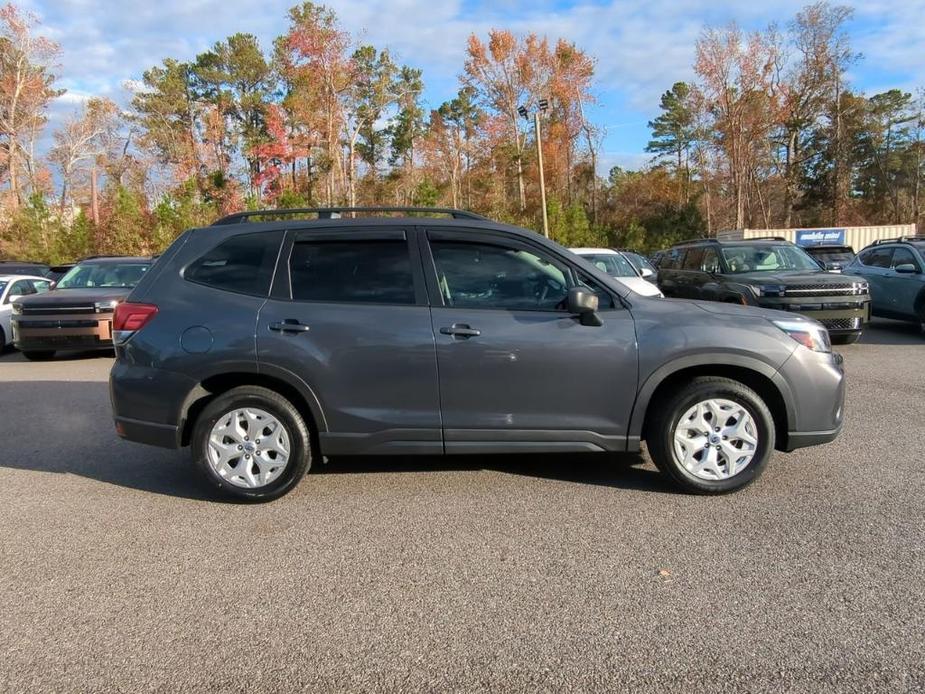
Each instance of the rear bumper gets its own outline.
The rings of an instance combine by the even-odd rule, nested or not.
[[[142,421],[129,418],[115,416],[114,421],[117,434],[124,439],[139,443],[168,448],[180,448],[179,431],[178,426]]]

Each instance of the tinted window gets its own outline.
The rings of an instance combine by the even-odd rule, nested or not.
[[[684,255],[684,250],[682,249],[673,248],[667,251],[659,263],[659,269],[678,269],[681,265]]]
[[[701,261],[701,270],[708,273],[718,273],[722,272],[719,257],[715,249],[711,248],[705,248],[702,260]]]
[[[236,292],[261,296],[268,294],[275,264],[283,232],[263,232],[236,236],[223,242],[190,265],[184,273],[184,277],[189,280],[221,289]]]
[[[875,248],[860,254],[860,259],[863,264],[871,267],[890,268],[893,252],[893,248]]]
[[[560,310],[565,308],[568,286],[564,270],[541,256],[518,248],[476,243],[431,242],[439,285],[447,306],[474,308],[520,310]]]
[[[704,252],[704,248],[693,248],[688,250],[682,266],[684,270],[700,271],[701,269]]]
[[[405,241],[321,241],[295,243],[290,258],[290,274],[293,300],[311,301],[379,303],[388,304],[411,304],[415,302],[413,280],[408,247]]]
[[[917,267],[919,267],[912,251],[906,248],[899,247],[895,249],[892,261],[893,268],[894,267],[905,264],[911,264]]]
[[[582,274],[579,278],[580,283],[593,291],[598,296],[599,304],[599,310],[606,310],[615,308],[616,306],[613,296],[603,287],[596,281]]]

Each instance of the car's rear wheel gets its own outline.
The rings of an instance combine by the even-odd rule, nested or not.
[[[303,416],[291,402],[274,391],[258,386],[240,386],[218,396],[205,407],[196,422],[191,442],[196,465],[213,487],[226,496],[248,501],[270,501],[291,491],[311,466],[311,436]]]
[[[56,352],[43,350],[39,351],[33,350],[24,350],[22,353],[25,358],[31,361],[47,361],[53,358]]]
[[[657,409],[647,429],[646,437],[648,449],[656,465],[664,475],[687,491],[706,494],[726,493],[748,485],[761,474],[775,447],[775,428],[772,414],[766,404],[757,393],[743,384],[731,379],[715,377],[698,377],[668,395],[655,405]]]

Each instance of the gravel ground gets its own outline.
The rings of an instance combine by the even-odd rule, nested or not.
[[[669,691],[922,691],[925,687],[925,489],[922,411],[925,404],[925,341],[911,326],[877,321],[859,345],[843,347],[849,373],[849,424],[835,444],[775,457],[758,484],[722,498],[685,497],[663,483],[646,457],[586,457],[333,460],[307,477],[293,494],[266,506],[216,502],[194,476],[186,454],[124,443],[113,434],[105,382],[112,359],[87,355],[50,363],[26,363],[17,353],[0,357],[0,404],[4,449],[0,464],[0,592],[0,692],[164,691]]]

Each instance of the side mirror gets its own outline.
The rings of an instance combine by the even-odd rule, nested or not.
[[[640,274],[643,279],[651,279],[655,274],[651,268],[644,267],[640,269]]]
[[[574,287],[569,290],[567,298],[567,310],[572,314],[578,316],[581,324],[587,326],[598,327],[603,324],[597,313],[599,306],[599,300],[596,294],[586,288],[580,287]]]
[[[918,274],[918,268],[914,264],[910,263],[905,263],[903,264],[897,265],[894,269],[896,273],[903,274]]]
[[[12,303],[22,298],[22,295],[11,295],[6,298],[6,303]]]

